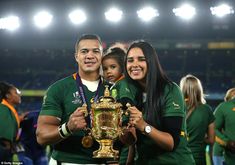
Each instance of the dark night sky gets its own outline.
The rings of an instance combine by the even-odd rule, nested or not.
[[[51,0],[0,0],[0,17],[4,17],[11,13],[19,16],[21,20],[21,28],[14,32],[0,30],[0,48],[3,48],[13,46],[26,46],[35,47],[40,45],[45,46],[66,46],[74,43],[78,35],[85,33],[95,33],[101,36],[102,39],[107,42],[116,41],[128,41],[138,39],[147,39],[155,41],[174,40],[203,40],[207,39],[214,40],[235,40],[235,14],[219,20],[211,16],[209,8],[211,5],[215,5],[221,1],[211,0],[186,1],[191,3],[196,7],[197,13],[195,19],[186,22],[176,18],[172,12],[172,8],[177,7],[181,4],[179,0],[154,0],[150,1],[136,0]],[[34,27],[32,20],[33,15],[40,9],[46,9],[53,14],[53,24],[47,29],[41,30]],[[146,4],[151,5],[159,10],[160,16],[154,19],[152,22],[148,23],[143,22],[137,18],[136,11]],[[82,25],[75,26],[69,21],[67,16],[69,12],[76,8],[84,9],[88,16],[87,22]],[[114,24],[106,21],[104,17],[104,12],[113,5],[117,6],[123,10],[123,19],[121,22]],[[226,1],[223,1],[235,7],[234,0]]]

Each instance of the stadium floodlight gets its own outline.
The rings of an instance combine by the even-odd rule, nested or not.
[[[1,18],[0,19],[0,29],[4,29],[12,31],[17,30],[15,29],[19,28],[20,24],[19,18],[16,16],[7,16],[9,17]]]
[[[46,11],[42,11],[38,13],[34,16],[34,21],[35,25],[39,27],[40,28],[44,28],[48,26],[51,22],[53,17],[51,14]]]
[[[110,9],[106,12],[105,13],[105,18],[110,21],[113,22],[117,22],[121,20],[122,18],[123,12],[120,10],[116,8],[112,8]]]
[[[234,11],[232,7],[226,4],[221,4],[221,5],[214,7],[210,7],[211,14],[216,16],[219,17],[224,17],[225,15],[234,14]]]
[[[87,18],[85,13],[81,10],[78,9],[73,11],[69,14],[69,18],[73,24],[80,24],[86,21]]]
[[[146,22],[147,22],[151,20],[155,17],[159,16],[159,14],[158,10],[151,7],[145,7],[137,11],[137,14],[139,18]]]
[[[196,13],[196,9],[192,6],[188,4],[185,4],[180,7],[178,8],[175,8],[172,10],[175,15],[176,16],[181,17],[183,19],[188,20],[192,18],[193,18],[193,17]]]

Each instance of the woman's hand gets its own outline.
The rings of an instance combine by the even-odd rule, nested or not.
[[[133,126],[138,129],[142,132],[144,131],[144,128],[147,124],[143,118],[142,113],[142,112],[138,110],[135,106],[131,106],[133,107],[129,107],[128,109],[130,116],[129,123],[132,127]]]
[[[131,126],[130,126],[123,128],[122,133],[119,138],[122,143],[126,145],[134,145],[132,144],[136,143],[137,140],[135,128]]]

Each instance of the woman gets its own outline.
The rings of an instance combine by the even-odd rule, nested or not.
[[[142,108],[138,109],[134,106],[129,108],[130,116],[130,124],[136,127],[137,135],[137,141],[136,145],[138,154],[138,158],[135,164],[173,164],[175,165],[183,163],[189,165],[194,164],[194,161],[190,151],[187,147],[187,142],[185,134],[185,112],[182,94],[178,86],[167,78],[161,66],[155,50],[150,44],[144,41],[136,41],[130,45],[127,53],[126,66],[127,77],[131,79],[142,92],[139,102],[142,102]]]
[[[181,79],[180,83],[180,87],[184,96],[186,104],[186,118],[188,138],[189,147],[191,150],[194,158],[197,165],[206,165],[206,159],[205,155],[206,145],[210,145],[210,156],[212,162],[212,146],[214,142],[215,138],[214,123],[215,118],[213,114],[212,108],[207,104],[206,103],[206,99],[205,101],[203,90],[200,80],[196,77],[192,75],[187,75]]]
[[[18,139],[17,134],[20,124],[20,120],[16,110],[14,107],[22,102],[21,101],[20,91],[14,86],[5,82],[0,82],[0,102],[1,100],[0,109],[0,160],[3,161],[11,161],[12,159],[12,146],[14,142]]]

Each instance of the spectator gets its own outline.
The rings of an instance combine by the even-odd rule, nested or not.
[[[213,114],[212,108],[207,104],[206,105],[206,101],[204,97],[203,88],[200,80],[196,77],[192,75],[187,75],[181,79],[180,83],[180,87],[182,92],[185,99],[186,107],[186,119],[188,138],[188,145],[191,150],[196,163],[196,165],[206,165],[206,159],[205,155],[206,151],[206,146],[210,144],[210,149],[212,154],[212,147],[215,139],[214,122],[215,118]],[[212,155],[211,153],[210,156],[212,162]]]
[[[221,158],[222,154],[223,153],[226,165],[235,164],[235,143],[234,145],[235,137],[235,127],[233,127],[235,124],[235,96],[235,88],[230,88],[227,92],[224,98],[224,102],[219,104],[215,110],[215,118],[216,116],[215,122],[216,138],[216,142],[214,148],[214,157],[213,157],[215,165],[221,165],[223,161],[223,158]]]
[[[0,128],[0,161],[12,161],[13,152],[14,148],[14,145],[19,138],[19,134],[18,133],[20,126],[20,118],[15,107],[21,103],[21,92],[13,85],[6,82],[0,82],[0,102],[1,100],[0,109],[0,123],[1,121]]]
[[[31,160],[33,165],[47,165],[48,163],[48,158],[46,152],[46,147],[38,144],[36,138],[36,134],[37,122],[38,116],[40,111],[37,110],[33,111],[28,111],[26,115],[24,117],[21,123],[22,133],[21,131],[20,141],[24,147],[25,151],[24,156]]]

